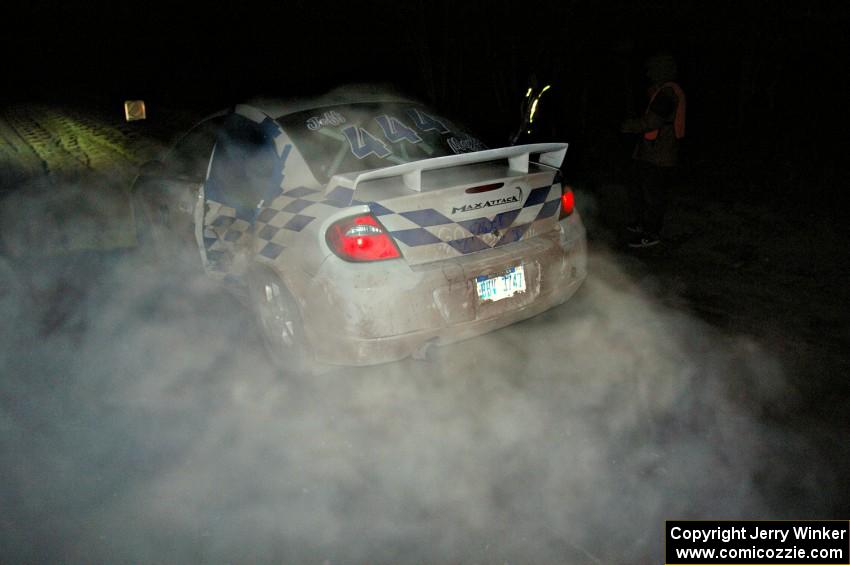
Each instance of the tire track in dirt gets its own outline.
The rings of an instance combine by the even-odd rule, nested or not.
[[[154,156],[159,148],[156,143],[137,132],[125,132],[104,117],[87,115],[79,110],[32,105],[16,105],[6,109],[1,113],[0,132],[6,146],[0,154],[2,161],[0,169],[19,170],[18,174],[63,176],[89,172],[106,173],[118,179],[130,179],[140,163]]]
[[[35,170],[42,170],[42,163],[39,157],[29,145],[27,145],[14,129],[9,125],[2,114],[0,114],[0,142],[0,153],[3,157],[4,161],[13,159],[17,160],[20,165]]]
[[[51,255],[86,249],[111,249],[135,245],[127,190],[139,164],[155,154],[159,144],[145,136],[143,130],[128,128],[128,133],[122,132],[120,118],[96,114],[86,115],[84,111],[44,105],[20,104],[0,110],[0,170],[4,190],[9,189],[5,202],[3,246],[15,255],[42,254]]]
[[[57,173],[69,173],[80,169],[80,165],[58,140],[31,118],[25,106],[12,106],[5,111],[3,116],[8,125],[16,134],[27,148],[37,155],[42,164],[42,172],[46,174]]]
[[[96,143],[118,154],[125,160],[136,165],[148,160],[160,149],[157,144],[143,135],[131,124],[116,120],[110,120],[107,116],[87,114],[75,109],[68,109],[61,112],[53,111],[71,128],[81,136],[86,136]]]
[[[59,147],[70,155],[85,169],[101,172],[118,172],[121,177],[130,174],[130,170],[136,165],[129,150],[122,148],[120,137],[105,124],[80,124],[71,117],[51,108],[30,108],[27,117],[41,129],[47,132]]]
[[[4,112],[0,112],[0,191],[4,192],[11,189],[27,179],[46,172],[46,164],[6,121]]]
[[[107,124],[95,120],[73,111],[66,111],[61,113],[52,109],[48,109],[44,116],[50,121],[71,133],[83,144],[83,148],[91,158],[112,164],[117,163],[128,163],[134,166],[140,164],[136,151],[132,146],[136,144],[121,132]]]

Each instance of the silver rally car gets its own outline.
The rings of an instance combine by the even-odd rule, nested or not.
[[[236,107],[206,119],[184,136],[162,161],[143,166],[132,191],[138,237],[161,248],[176,239],[197,248],[207,275],[245,290],[257,313],[270,353],[280,364],[296,369],[313,362],[343,365],[371,365],[423,354],[429,347],[473,337],[530,317],[565,302],[586,278],[585,230],[569,187],[562,185],[559,171],[568,145],[555,143],[487,149],[478,139],[420,103],[395,96],[379,95],[295,103],[261,102]]]

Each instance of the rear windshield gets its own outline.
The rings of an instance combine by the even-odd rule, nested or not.
[[[420,105],[411,103],[363,103],[325,107],[284,116],[278,120],[307,162],[314,176],[325,185],[333,175],[385,167],[423,159],[487,149],[482,142],[465,132],[443,117]]]

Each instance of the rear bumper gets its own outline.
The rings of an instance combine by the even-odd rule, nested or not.
[[[572,296],[586,277],[586,246],[584,228],[578,214],[573,214],[549,234],[513,244],[506,250],[496,249],[453,260],[412,268],[402,261],[387,261],[382,264],[351,264],[329,257],[316,277],[303,281],[303,287],[294,290],[300,301],[306,336],[317,362],[341,365],[371,365],[407,358],[430,342],[441,345],[474,337],[534,316],[562,303]],[[526,275],[527,291],[497,302],[480,303],[474,281],[476,276],[496,274],[519,264],[523,265]]]

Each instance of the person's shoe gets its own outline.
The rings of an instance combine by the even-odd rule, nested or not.
[[[644,232],[642,226],[638,223],[636,223],[634,224],[627,225],[625,229],[629,232],[634,233],[640,233]]]
[[[628,246],[634,248],[644,248],[653,246],[659,244],[660,240],[658,236],[646,234],[641,234],[632,239],[628,244]]]

